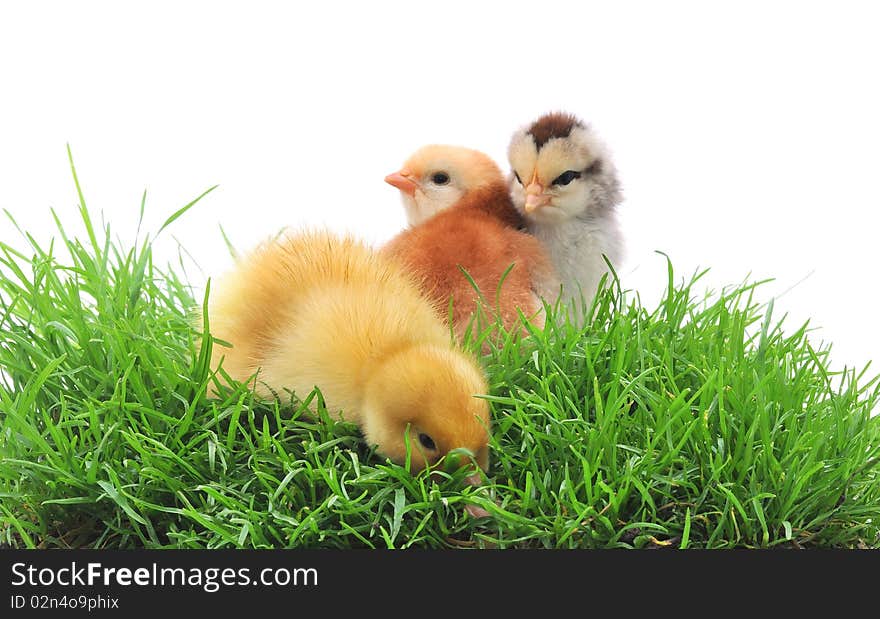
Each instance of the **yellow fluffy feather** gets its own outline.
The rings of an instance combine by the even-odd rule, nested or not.
[[[265,243],[240,261],[233,271],[213,285],[208,307],[211,335],[232,345],[231,349],[214,343],[212,361],[214,369],[220,365],[233,378],[243,382],[257,373],[255,391],[265,396],[290,390],[303,397],[319,386],[329,411],[359,425],[368,443],[377,445],[379,452],[400,463],[405,460],[407,426],[414,470],[420,469],[456,448],[471,450],[484,470],[487,466],[489,413],[485,400],[473,396],[488,392],[485,377],[474,359],[455,348],[435,308],[419,292],[418,284],[403,269],[359,241],[321,231],[287,235]]]

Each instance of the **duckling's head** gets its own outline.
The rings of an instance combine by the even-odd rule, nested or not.
[[[490,418],[487,400],[475,396],[487,393],[488,387],[485,376],[474,359],[457,350],[431,345],[423,345],[396,352],[378,364],[368,378],[362,417],[362,429],[368,443],[377,446],[378,452],[401,464],[406,463],[407,451],[410,456],[410,470],[417,471],[434,464],[450,452],[470,454],[483,471],[487,469],[489,461],[488,449]]]

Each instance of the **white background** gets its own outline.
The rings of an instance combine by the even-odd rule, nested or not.
[[[157,248],[163,262],[175,258],[179,240],[202,267],[189,272],[197,285],[231,264],[219,227],[243,250],[284,226],[324,225],[381,243],[405,225],[397,191],[382,182],[416,148],[428,142],[457,143],[486,151],[507,170],[506,145],[513,130],[549,110],[564,109],[590,121],[612,147],[626,192],[621,212],[630,249],[621,273],[625,283],[653,305],[665,285],[665,261],[654,250],[669,253],[680,277],[708,266],[712,288],[752,278],[777,278],[763,289],[763,299],[777,294],[776,309],[791,315],[790,329],[810,317],[815,341],[832,341],[835,365],[861,366],[878,355],[877,302],[880,116],[880,22],[868,3],[688,2],[541,2],[366,2],[360,3],[168,2],[21,2],[0,4],[0,204],[41,239],[51,235],[50,208],[55,208],[71,232],[81,232],[65,146],[70,143],[88,204],[123,238],[133,238],[142,190],[148,190],[145,230],[155,231],[168,215],[213,184],[221,186],[161,236]],[[16,233],[4,218],[0,238],[17,243]]]

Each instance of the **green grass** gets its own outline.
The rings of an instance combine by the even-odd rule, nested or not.
[[[597,299],[583,330],[567,324],[525,337],[507,336],[484,360],[491,381],[492,461],[486,484],[476,489],[462,483],[463,474],[413,476],[363,446],[354,425],[331,422],[314,392],[293,406],[256,400],[244,385],[210,399],[209,338],[201,346],[188,312],[199,303],[179,266],[161,269],[154,264],[149,239],[127,248],[112,240],[109,228],[96,229],[82,201],[83,234],[78,237],[58,225],[58,239],[44,248],[26,234],[23,250],[0,244],[0,543],[20,547],[175,548],[268,547],[514,547],[581,548],[876,547],[880,546],[880,418],[870,415],[880,396],[877,379],[855,371],[831,372],[828,351],[811,346],[806,325],[789,329],[756,299],[756,283],[735,286],[704,298],[695,292],[701,273],[678,283],[670,265],[667,294],[657,307],[646,308],[614,285]],[[485,508],[492,516],[475,520],[464,512],[467,503]],[[317,404],[320,420],[302,415],[307,403]]]

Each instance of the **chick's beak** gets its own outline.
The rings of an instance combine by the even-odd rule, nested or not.
[[[539,208],[548,205],[551,199],[551,196],[544,193],[544,187],[539,183],[534,181],[526,187],[526,192],[525,211],[530,214]]]
[[[402,192],[412,196],[415,192],[417,185],[408,174],[406,170],[401,170],[401,171],[390,174],[384,178],[387,183],[397,188]]]

